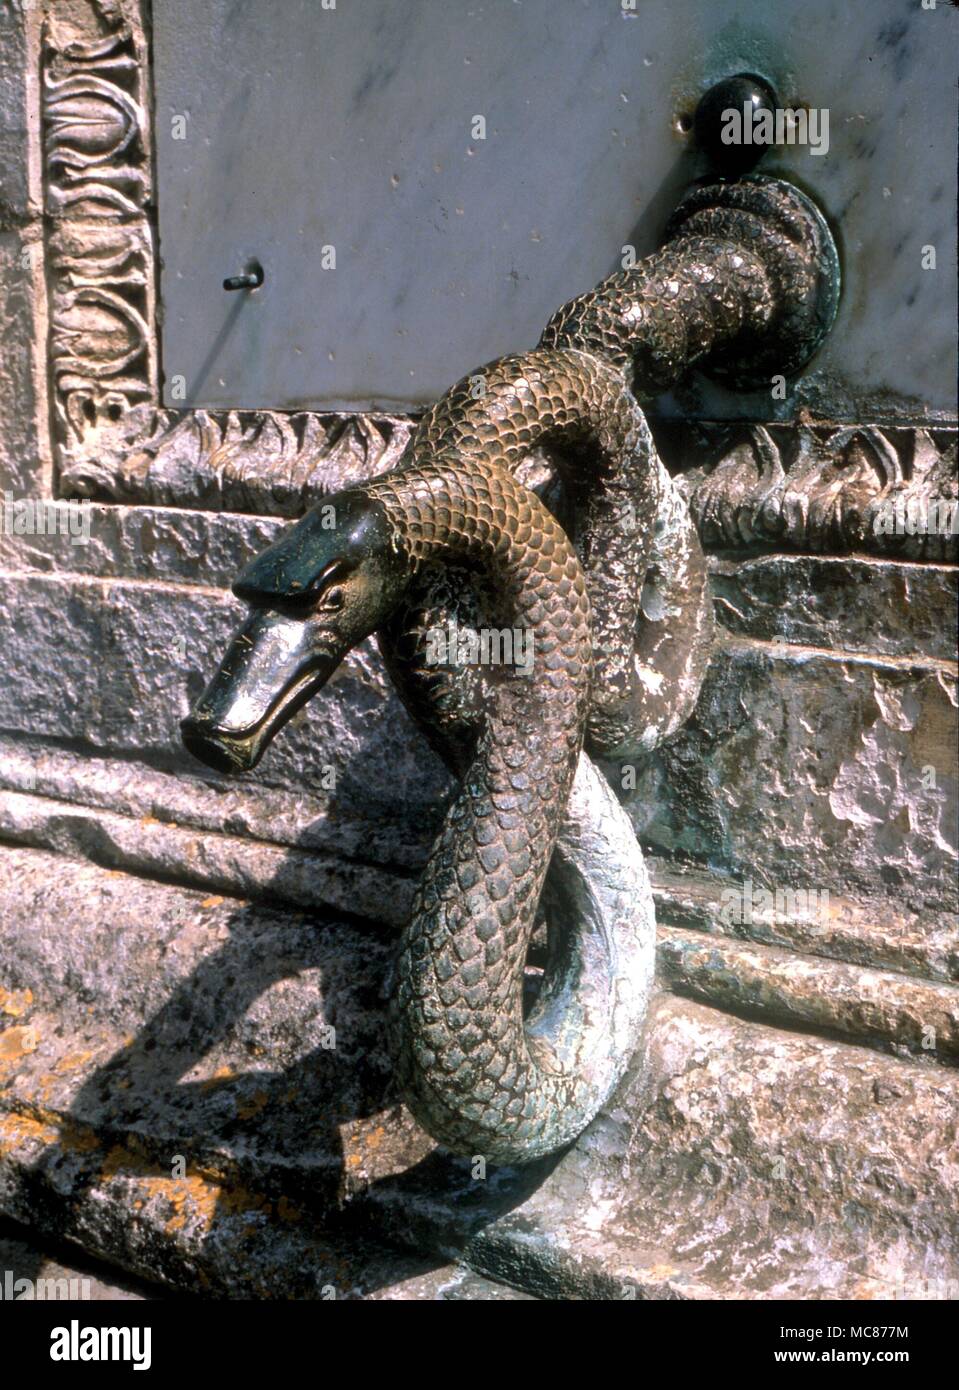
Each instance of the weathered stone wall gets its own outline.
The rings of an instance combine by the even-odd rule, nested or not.
[[[347,1197],[402,1240],[465,1253],[476,1268],[545,1293],[786,1294],[881,1292],[886,1282],[951,1279],[957,1271],[955,1115],[959,938],[956,927],[956,571],[951,540],[879,544],[862,519],[896,474],[953,491],[955,432],[940,418],[906,427],[781,426],[782,478],[764,476],[770,444],[662,442],[673,466],[683,468],[711,560],[720,636],[702,699],[687,729],[644,765],[608,767],[650,855],[661,925],[661,1000],[633,1080],[512,1227],[509,1212],[536,1184],[513,1176],[479,1197],[459,1167],[426,1159],[429,1145],[392,1097],[380,1035],[388,935],[401,922],[440,811],[447,780],[391,691],[371,643],[352,655],[326,693],[294,720],[255,775],[228,781],[190,761],[177,723],[201,689],[240,611],[228,588],[237,570],[317,494],[394,462],[408,433],[405,420],[176,415],[158,407],[146,29],[137,4],[0,0],[0,489],[21,498],[91,496],[89,545],[64,536],[0,535],[0,1210],[57,1224],[91,1249],[149,1276],[236,1292],[315,1292],[322,1255],[313,1227],[341,1219]],[[729,908],[746,886],[829,896],[785,919]],[[63,80],[94,69],[126,96],[88,107],[75,130]],[[237,1242],[253,1223],[259,1251],[238,1273]],[[169,1179],[170,1153],[189,1156],[189,1179]],[[51,160],[88,140],[90,163]],[[336,1062],[323,1054],[323,1028],[336,1022]],[[706,1256],[709,1230],[727,1233]]]

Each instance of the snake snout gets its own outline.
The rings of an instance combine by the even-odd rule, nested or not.
[[[342,656],[320,642],[310,623],[273,610],[254,609],[247,621],[236,631],[221,665],[180,729],[183,743],[192,755],[221,773],[249,772],[259,761],[274,737],[298,710],[326,683]]]
[[[182,742],[192,756],[219,772],[229,774],[248,770],[254,765],[245,745],[226,737],[212,725],[191,716],[181,721],[180,727]]]

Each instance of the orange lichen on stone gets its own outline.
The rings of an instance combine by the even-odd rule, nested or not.
[[[220,1185],[199,1174],[189,1174],[183,1177],[174,1177],[158,1168],[157,1163],[131,1147],[116,1145],[108,1152],[100,1171],[101,1180],[107,1184],[125,1178],[133,1184],[138,1194],[132,1204],[139,1209],[152,1202],[166,1202],[172,1209],[173,1215],[165,1222],[165,1229],[170,1232],[183,1229],[194,1214],[205,1227],[209,1227],[221,1196]]]
[[[286,1196],[282,1196],[278,1199],[277,1206],[277,1215],[281,1221],[289,1223],[295,1223],[301,1221],[304,1216],[303,1209],[292,1202]]]
[[[204,1092],[214,1089],[218,1086],[221,1081],[227,1080],[233,1078],[235,1074],[229,1066],[223,1065],[216,1070],[211,1076],[200,1083],[200,1090]]]
[[[151,1195],[167,1198],[175,1213],[165,1222],[165,1229],[170,1232],[184,1229],[193,1217],[207,1230],[211,1227],[223,1195],[222,1190],[218,1184],[212,1183],[200,1175],[196,1174],[177,1179],[150,1179]]]
[[[58,1135],[56,1128],[28,1116],[16,1114],[0,1115],[0,1155],[12,1154],[25,1145],[38,1143],[47,1146],[57,1141]]]
[[[58,1059],[52,1068],[55,1073],[60,1074],[79,1069],[92,1057],[93,1053],[89,1051],[65,1054]]]
[[[197,1218],[208,1232],[215,1220],[235,1216],[259,1214],[269,1217],[272,1212],[272,1205],[268,1199],[241,1186],[227,1187],[213,1181],[201,1174],[195,1173],[184,1178],[170,1181],[169,1198],[176,1213],[166,1224],[166,1231],[182,1230],[191,1218]]]
[[[245,1120],[253,1118],[263,1110],[269,1101],[269,1095],[267,1091],[259,1090],[253,1094],[250,1100],[238,1106],[237,1113],[240,1119]]]
[[[50,1098],[50,1094],[60,1085],[60,1079],[51,1073],[45,1073],[38,1078],[35,1084],[35,1091],[34,1100],[39,1099],[42,1103],[46,1103]]]
[[[162,1170],[155,1161],[132,1147],[115,1146],[107,1155],[101,1169],[101,1180],[109,1182],[124,1178],[131,1182],[137,1195],[131,1203],[138,1211],[148,1204],[157,1204],[171,1213],[164,1220],[164,1229],[169,1235],[183,1230],[195,1222],[207,1233],[216,1220],[229,1216],[255,1214],[272,1215],[272,1204],[265,1196],[251,1192],[241,1185],[230,1186],[223,1174],[193,1170],[182,1176],[175,1177]]]
[[[39,1106],[33,1106],[34,1113],[30,1115],[9,1114],[0,1119],[0,1153],[11,1151],[24,1141],[39,1142],[45,1147],[56,1147],[63,1153],[90,1153],[100,1148],[100,1142],[94,1130],[89,1126]]]
[[[39,1034],[35,1028],[27,1025],[8,1028],[0,1033],[0,1078],[10,1075],[25,1056],[36,1051],[39,1044]]]
[[[26,989],[19,991],[8,991],[0,987],[0,1012],[15,1018],[21,1017],[31,1006],[34,998],[31,989]]]

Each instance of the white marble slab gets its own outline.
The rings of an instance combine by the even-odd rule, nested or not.
[[[810,374],[785,402],[725,395],[700,381],[661,406],[690,413],[792,414],[798,402],[846,418],[955,412],[955,59],[959,14],[944,0],[931,12],[912,0],[640,0],[632,11],[619,0],[387,0],[237,0],[154,0],[163,364],[168,404],[255,407],[409,407],[430,401],[458,377],[503,352],[530,348],[555,307],[618,267],[624,243],[651,250],[683,187],[704,169],[678,124],[710,82],[740,70],[758,71],[774,84],[784,105],[828,107],[830,145],[823,157],[799,147],[771,151],[759,169],[793,178],[817,198],[839,231],[846,286],[837,327]],[[221,281],[254,258],[263,263],[266,283],[255,293],[225,294]],[[937,270],[921,268],[922,247],[936,247]],[[336,247],[336,269],[321,270],[323,246]],[[486,140],[474,138],[473,117],[486,120]]]

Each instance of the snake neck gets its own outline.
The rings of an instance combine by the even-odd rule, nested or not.
[[[629,386],[622,363],[582,346],[555,346],[497,360],[455,385],[422,419],[410,443],[410,459],[428,461],[434,451],[456,459],[458,466],[519,476],[531,450],[544,448],[562,478],[573,525],[571,535],[583,567],[590,602],[594,649],[602,654],[602,679],[594,683],[585,744],[594,757],[628,758],[657,746],[687,718],[698,695],[712,638],[712,616],[705,562],[682,502],[660,461],[646,420]],[[414,657],[390,666],[410,710],[428,730],[446,716],[444,696],[428,671],[413,675]],[[594,324],[613,290],[599,288],[581,322]],[[640,334],[619,300],[619,335]]]
[[[486,595],[485,615],[490,624],[518,635],[527,661],[476,667],[468,674],[481,682],[483,721],[492,731],[529,724],[539,752],[530,771],[541,780],[550,780],[555,759],[545,751],[548,742],[567,748],[564,777],[571,777],[590,696],[591,664],[590,609],[582,567],[561,525],[535,496],[504,470],[469,457],[439,455],[422,463],[415,462],[368,485],[369,497],[385,509],[397,544],[404,553],[413,594],[426,576],[458,570],[470,579],[473,589]],[[483,647],[471,659],[483,663]],[[454,669],[460,662],[452,655],[448,662]]]

